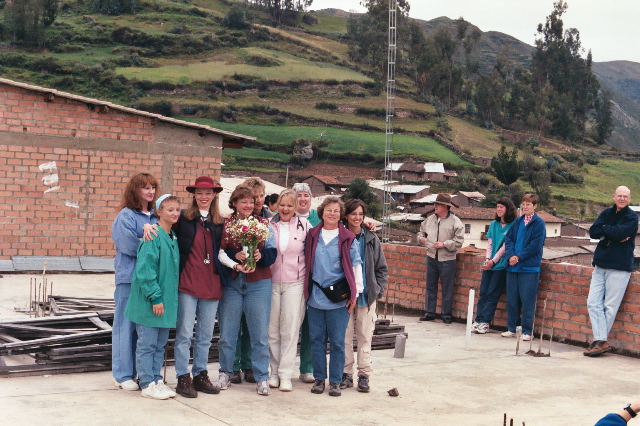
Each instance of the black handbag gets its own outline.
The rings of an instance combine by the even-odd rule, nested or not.
[[[349,299],[351,295],[351,290],[348,282],[346,279],[342,279],[331,285],[327,287],[323,287],[317,282],[313,280],[313,284],[317,286],[325,295],[331,302],[337,303],[342,302]]]

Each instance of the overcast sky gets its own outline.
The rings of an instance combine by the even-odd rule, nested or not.
[[[640,63],[640,26],[638,22],[640,15],[640,0],[567,0],[569,7],[563,17],[564,29],[572,27],[579,30],[583,47],[586,53],[591,48],[594,61],[630,60]],[[537,25],[544,22],[553,9],[554,0],[409,0],[411,6],[410,17],[427,21],[444,15],[454,20],[461,16],[484,31],[498,31],[511,35],[528,44],[534,45]],[[353,10],[361,12],[365,10],[360,4],[360,0],[314,0],[311,9],[338,8],[346,11]]]

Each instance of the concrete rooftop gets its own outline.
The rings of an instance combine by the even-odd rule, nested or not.
[[[200,395],[195,399],[176,398],[168,401],[158,401],[142,398],[139,393],[115,390],[110,372],[0,379],[0,416],[3,425],[42,424],[60,425],[79,424],[172,424],[352,424],[502,425],[503,413],[514,419],[514,425],[592,425],[602,416],[638,399],[639,386],[634,371],[640,364],[637,359],[610,354],[597,358],[583,357],[581,348],[553,342],[551,357],[539,358],[526,355],[515,356],[515,339],[502,338],[497,330],[485,335],[472,335],[471,350],[465,350],[465,324],[445,325],[441,322],[420,323],[416,316],[396,315],[393,321],[405,325],[409,336],[404,359],[393,358],[393,350],[372,351],[375,373],[371,380],[372,391],[366,395],[349,388],[338,398],[309,393],[310,385],[294,380],[294,391],[287,394],[274,389],[269,397],[257,396],[254,384],[233,385],[218,395]],[[83,275],[48,275],[49,282],[53,281],[54,294],[69,296],[113,297],[113,274]],[[4,275],[0,280],[0,321],[23,316],[13,309],[26,306],[29,295],[29,275]],[[169,366],[167,379],[171,388],[177,384],[173,369]],[[399,390],[399,397],[390,397],[386,391],[394,387]],[[216,372],[218,364],[210,364],[210,372]],[[542,351],[549,351],[546,340]],[[15,361],[9,357],[4,360],[9,364]],[[532,346],[537,350],[538,340]]]

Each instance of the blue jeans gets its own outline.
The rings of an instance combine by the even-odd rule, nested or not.
[[[209,351],[213,334],[218,305],[218,301],[202,299],[183,292],[179,292],[175,345],[175,370],[178,377],[189,373],[188,367],[189,363],[191,340],[195,324],[195,330],[192,373],[194,377],[207,369]]]
[[[476,322],[481,323],[490,323],[494,320],[495,311],[506,282],[506,270],[483,270],[480,289],[480,294],[477,305]]]
[[[112,330],[112,373],[115,380],[120,383],[129,380],[133,380],[137,377],[136,364],[136,343],[138,337],[136,333],[136,325],[125,316],[125,312],[131,289],[131,284],[117,284],[115,288],[114,295],[115,309]]]
[[[251,362],[252,355],[250,337],[246,320],[243,313],[241,320],[239,333],[236,348],[236,352],[234,360],[233,369],[234,372],[241,370],[245,371],[252,368],[252,360]]]
[[[539,277],[539,272],[507,272],[507,325],[508,331],[515,332],[518,325],[522,325],[522,330],[523,334],[531,335],[532,333],[534,316],[537,297]]]
[[[590,287],[587,303],[590,318],[594,337],[594,341],[599,340],[606,341],[615,319],[618,310],[625,293],[630,278],[631,272],[601,268],[596,266],[593,272]]]
[[[232,280],[224,287],[223,296],[220,302],[218,315],[220,328],[220,339],[218,343],[220,371],[232,374],[235,354],[242,313],[245,314],[250,337],[252,356],[252,366],[255,379],[259,382],[267,380],[269,364],[268,328],[270,313],[272,288],[270,278],[248,283],[245,274],[240,273],[236,279]]]
[[[342,375],[345,361],[345,335],[350,316],[346,307],[328,310],[321,310],[308,306],[307,311],[309,327],[309,331],[312,347],[312,353],[313,373],[315,380],[324,380],[327,376],[327,363],[326,354],[327,338],[330,343],[329,383],[340,383],[342,379]]]
[[[156,382],[164,378],[161,374],[164,357],[164,349],[169,337],[169,328],[164,328],[148,327],[136,323],[136,330],[138,335],[138,339],[136,351],[136,364],[140,381],[140,386],[143,390],[152,382]]]

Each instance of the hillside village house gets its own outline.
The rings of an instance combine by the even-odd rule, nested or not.
[[[423,162],[408,162],[406,163],[391,163],[388,167],[392,172],[394,176],[402,180],[420,182],[418,181],[441,182],[445,182],[445,171],[443,163]]]
[[[464,239],[464,246],[473,245],[479,248],[487,248],[486,232],[488,231],[490,224],[495,218],[495,208],[463,207],[462,208],[452,209],[453,213],[459,217],[464,225],[465,229]],[[561,237],[561,226],[564,221],[544,211],[540,211],[536,213],[545,221],[546,227],[547,238],[557,237]]]
[[[352,178],[345,179],[336,177],[321,175],[314,175],[303,178],[301,182],[308,183],[314,195],[327,194],[341,194],[348,186]]]
[[[0,78],[0,209],[3,213],[0,219],[0,261],[4,262],[17,256],[72,256],[113,257],[115,251],[111,236],[111,225],[118,212],[123,189],[131,176],[140,172],[150,172],[159,179],[162,193],[170,192],[179,196],[184,206],[189,201],[185,189],[198,175],[207,175],[220,179],[222,148],[241,148],[245,142],[255,138],[117,105],[112,103]]]
[[[421,198],[429,194],[430,185],[406,185],[400,184],[396,181],[391,181],[389,184],[389,191],[392,198],[395,203],[405,205],[416,199]],[[373,192],[377,194],[383,200],[385,186],[384,181],[378,180],[372,180],[368,182]]]
[[[480,203],[486,198],[482,193],[475,191],[456,191],[452,196],[452,202],[459,207],[479,207]]]

